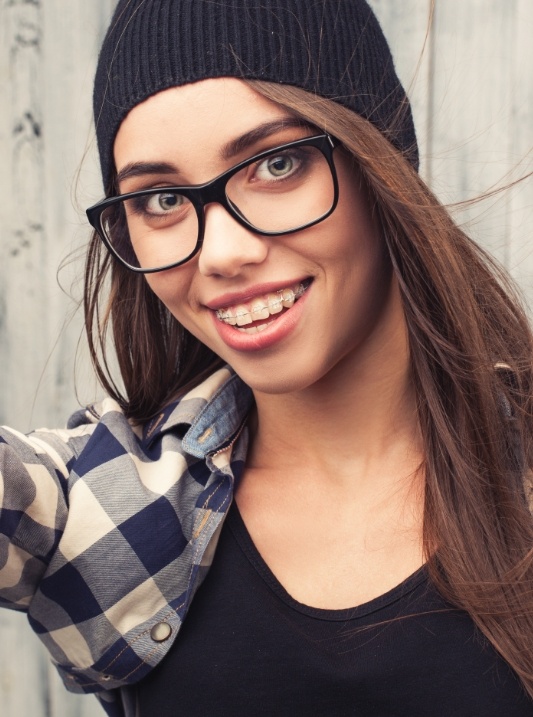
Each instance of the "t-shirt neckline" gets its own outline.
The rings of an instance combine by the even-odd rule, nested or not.
[[[226,521],[238,545],[249,562],[274,594],[293,610],[313,618],[328,621],[339,621],[356,620],[378,612],[403,598],[428,579],[426,565],[422,566],[395,587],[381,595],[371,600],[351,608],[335,609],[326,609],[309,606],[294,599],[287,591],[279,581],[266,563],[257,549],[248,531],[235,500],[229,511]]]

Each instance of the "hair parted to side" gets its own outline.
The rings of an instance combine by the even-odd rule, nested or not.
[[[533,698],[533,525],[529,508],[529,474],[533,461],[533,340],[527,317],[509,279],[487,254],[458,228],[406,159],[369,122],[336,103],[294,87],[253,80],[247,82],[255,91],[338,138],[357,164],[377,213],[401,292],[409,336],[412,375],[418,398],[418,413],[425,449],[426,487],[424,521],[424,540],[430,575],[440,592],[459,608],[466,610],[483,633],[519,676]],[[182,328],[150,290],[144,278],[111,261],[97,236],[93,236],[87,260],[85,301],[86,327],[93,361],[104,388],[117,399],[131,419],[142,423],[221,365],[220,359]],[[106,354],[106,334],[111,326],[124,392],[110,375]]]

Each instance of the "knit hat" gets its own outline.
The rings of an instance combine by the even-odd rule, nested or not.
[[[339,103],[367,119],[418,169],[418,152],[410,106],[404,90],[395,72],[392,57],[379,23],[365,0],[119,0],[99,56],[94,89],[94,112],[102,172],[105,186],[109,186],[113,170],[113,143],[120,124],[132,108],[159,91],[203,79],[225,76],[269,81],[293,85]]]

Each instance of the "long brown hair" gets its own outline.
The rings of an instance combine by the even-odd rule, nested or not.
[[[412,373],[418,400],[418,414],[424,442],[426,486],[424,517],[424,541],[430,577],[442,594],[456,606],[467,611],[490,642],[520,677],[528,693],[533,696],[533,524],[529,510],[529,469],[532,464],[533,405],[533,339],[525,312],[506,273],[455,224],[409,163],[370,123],[341,106],[293,87],[250,80],[250,87],[305,120],[337,137],[354,158],[367,185],[400,287],[409,335]],[[98,237],[93,237],[87,261],[85,302],[86,326],[93,360],[103,385],[134,421],[146,421],[172,399],[200,381],[221,362],[219,358],[182,328],[152,293],[144,279],[120,266],[103,253]],[[110,325],[124,389],[113,380],[106,357],[106,334]]]

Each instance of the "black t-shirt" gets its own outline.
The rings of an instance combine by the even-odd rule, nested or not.
[[[234,504],[223,527],[213,565],[191,606],[181,632],[168,655],[138,687],[139,717],[533,717],[533,702],[528,698],[514,673],[491,647],[467,615],[446,603],[431,585],[423,568],[397,587],[378,598],[352,609],[326,610],[307,607],[291,598],[259,555]]]

